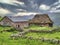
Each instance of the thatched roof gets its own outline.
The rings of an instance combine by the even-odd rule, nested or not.
[[[24,16],[5,16],[3,19],[6,17],[13,22],[25,22],[26,21],[30,23],[54,23],[52,21],[47,14],[36,14],[36,15]]]
[[[33,19],[28,22],[30,23],[54,23],[52,21],[47,14],[36,14]]]

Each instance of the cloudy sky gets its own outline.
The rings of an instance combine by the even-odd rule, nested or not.
[[[60,0],[0,0],[0,15],[22,15],[20,14],[25,15],[26,15],[28,11],[28,14],[33,14],[40,13],[44,13],[49,14],[49,15],[51,18],[55,23],[55,24],[60,25],[60,19],[59,21],[60,17]]]
[[[60,0],[0,0],[0,3],[2,3],[0,6],[0,7],[4,8],[9,7],[7,8],[11,8],[14,10],[7,10],[10,11],[17,13],[16,11],[19,11],[17,12],[22,11],[27,11],[25,12],[29,11],[27,12],[33,12],[46,13],[53,13],[60,12],[59,7],[60,9]],[[2,10],[4,11],[8,9],[3,10],[3,9],[0,10]],[[14,7],[15,5],[15,9]],[[4,6],[4,4],[5,4],[5,5]],[[2,7],[2,5],[3,5],[3,6]],[[8,5],[9,5],[9,6],[8,7]],[[11,5],[12,5],[12,6],[11,7]],[[5,6],[7,7],[4,7]],[[14,8],[12,8],[12,7],[13,7]]]

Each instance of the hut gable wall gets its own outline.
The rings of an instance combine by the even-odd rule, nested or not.
[[[11,26],[12,22],[8,17],[4,17],[0,24],[6,26]]]
[[[22,28],[27,27],[29,26],[28,23],[28,22],[17,22],[13,23],[13,25],[14,27],[19,29],[20,28],[24,29]]]

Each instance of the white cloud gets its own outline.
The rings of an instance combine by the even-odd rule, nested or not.
[[[16,0],[14,0],[0,0],[0,2],[5,3],[13,4],[11,3],[14,3],[12,2]]]
[[[60,13],[60,10],[55,10],[53,11],[49,11],[52,13]]]
[[[32,12],[20,12],[15,15],[16,16],[22,16],[27,15],[31,15],[34,14],[32,15],[38,14],[40,13]]]
[[[0,0],[0,2],[5,3],[11,4],[14,5],[12,4],[17,3],[21,5],[24,5],[24,2],[20,2],[16,0]]]
[[[21,12],[26,12],[26,10],[22,9],[16,9],[19,10]]]
[[[59,0],[53,4],[52,3],[52,7],[54,5],[56,5],[60,3],[60,0]]]
[[[60,9],[56,9],[59,7],[60,7],[60,6],[55,6],[57,7],[52,7],[49,12],[54,13],[52,12],[59,13],[60,11]]]
[[[56,9],[59,8],[60,8],[60,5],[58,5],[57,4]]]
[[[31,3],[28,5],[32,7],[30,8],[34,8],[35,10],[39,8],[37,2],[36,4],[34,0],[27,0]]]
[[[41,4],[39,8],[41,9],[39,10],[49,10],[50,8],[51,7],[44,4]]]
[[[11,13],[11,12],[2,8],[0,8],[0,14],[6,15],[5,14]]]
[[[49,10],[52,11],[57,10],[55,9],[57,8],[53,7]]]
[[[60,2],[60,0],[57,1]]]
[[[54,13],[52,12],[56,13],[59,13],[60,11],[60,9],[57,8],[60,8],[60,0],[59,0],[50,6],[53,6],[51,7],[49,12]]]
[[[13,2],[13,3],[17,3],[21,5],[24,5],[24,2],[14,1]]]
[[[52,12],[56,12],[56,7],[51,7],[53,8],[50,8],[49,12],[54,13]]]

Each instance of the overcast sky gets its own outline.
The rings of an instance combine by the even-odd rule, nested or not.
[[[27,12],[31,12],[27,14],[32,14],[35,13],[33,14],[40,13],[45,13],[49,14],[49,15],[54,22],[59,25],[60,25],[60,19],[59,21],[60,17],[60,0],[0,0],[0,15],[22,15],[20,14],[24,15],[25,14],[26,16]]]
[[[23,10],[23,11],[27,10],[25,11],[34,12],[43,12],[44,13],[49,12],[53,13],[51,12],[57,13],[55,12],[60,12],[59,7],[60,9],[60,0],[0,0],[0,2],[10,4],[14,5],[18,5],[18,4],[22,7],[23,7]],[[26,8],[26,9],[25,10],[25,8]],[[21,9],[22,9],[22,8],[21,8]]]

